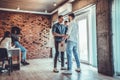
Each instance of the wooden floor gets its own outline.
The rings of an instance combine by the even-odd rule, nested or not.
[[[13,71],[11,75],[12,76],[9,76],[5,73],[0,75],[0,80],[120,80],[120,78],[115,77],[117,78],[108,77],[100,74],[98,74],[96,69],[90,66],[83,64],[81,64],[81,69],[82,69],[81,73],[78,73],[74,71],[75,69],[75,63],[73,63],[73,74],[71,76],[65,75],[62,74],[62,71],[61,71],[58,73],[54,73],[52,72],[53,68],[53,59],[36,59],[32,60],[29,60],[30,64],[29,66],[21,66],[21,70],[19,71]],[[60,68],[60,61],[58,64]]]

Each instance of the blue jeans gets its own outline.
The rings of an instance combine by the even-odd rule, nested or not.
[[[67,51],[66,49],[67,54],[68,68],[68,70],[72,70],[72,52],[73,54],[74,55],[77,66],[77,68],[80,68],[80,61],[78,55],[78,48],[77,43],[70,41],[68,41],[67,44]]]
[[[16,48],[20,48],[20,49],[22,53],[22,60],[26,60],[26,55],[27,51],[25,47],[24,47],[17,41],[15,41],[14,44]]]

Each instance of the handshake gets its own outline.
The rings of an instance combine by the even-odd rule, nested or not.
[[[63,39],[64,40],[68,39],[70,37],[66,34],[61,34],[61,36]]]

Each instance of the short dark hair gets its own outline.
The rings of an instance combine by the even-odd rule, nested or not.
[[[11,29],[11,33],[14,34],[20,34],[21,29],[19,27],[15,26],[14,25]]]
[[[10,34],[12,34],[8,31],[7,30],[4,34],[4,37],[10,37]]]
[[[5,31],[7,32],[4,32],[4,35],[0,42],[1,45],[2,41],[6,38],[11,36],[10,35],[11,33],[9,31]]]
[[[59,15],[58,18],[59,20],[62,16],[63,18],[63,15]]]
[[[71,13],[67,16],[71,16],[74,20],[75,16],[74,13]]]

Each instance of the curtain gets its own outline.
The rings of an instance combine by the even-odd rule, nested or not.
[[[112,7],[112,27],[113,37],[112,35],[113,39],[113,51],[114,65],[114,69],[116,74],[119,75],[120,75],[120,0],[113,0]]]

